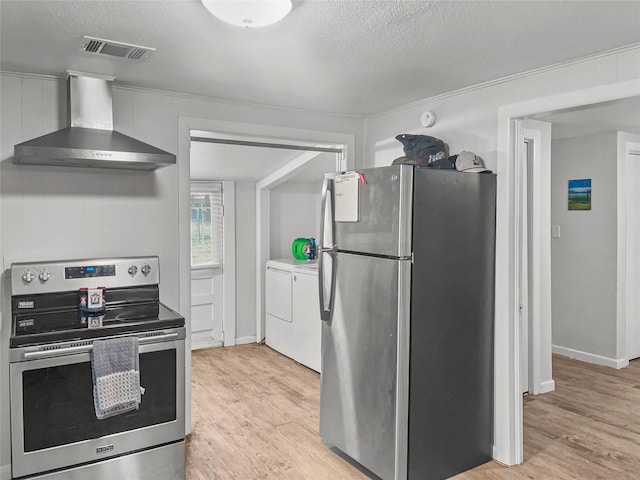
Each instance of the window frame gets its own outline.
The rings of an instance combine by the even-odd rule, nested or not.
[[[223,267],[224,263],[224,186],[222,181],[190,181],[190,266],[191,270],[195,270],[218,269]],[[192,208],[191,204],[193,194],[211,194],[218,197],[219,204],[219,215],[215,220],[218,225],[214,225],[214,209],[218,207],[212,201],[211,210],[212,240],[212,257],[220,260],[217,262],[207,263],[194,265],[192,249],[193,247],[193,229]],[[219,242],[215,242],[215,229],[219,230],[217,234],[219,238]]]

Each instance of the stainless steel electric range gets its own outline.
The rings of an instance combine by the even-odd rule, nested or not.
[[[12,298],[12,328],[10,340],[10,369],[12,478],[59,480],[75,479],[180,480],[185,478],[184,414],[185,390],[185,335],[184,318],[159,302],[159,264],[157,256],[29,263],[14,263],[11,268]],[[91,354],[95,340],[132,336],[138,338],[139,378],[144,391],[137,409],[102,419],[98,419],[94,407]],[[93,295],[97,301],[91,306]]]

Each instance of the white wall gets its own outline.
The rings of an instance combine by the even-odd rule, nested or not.
[[[366,123],[365,162],[367,166],[377,166],[388,165],[396,158],[403,155],[402,146],[394,137],[401,133],[417,133],[439,137],[449,145],[451,155],[464,150],[472,151],[484,158],[488,168],[497,169],[497,131],[498,109],[501,106],[596,86],[640,78],[640,47],[615,54],[606,55],[546,70],[536,74],[517,76],[431,98],[385,113],[368,117]],[[425,128],[420,126],[420,115],[426,110],[433,110],[436,120],[433,127]]]
[[[616,345],[617,213],[617,133],[610,133],[554,140],[551,147],[551,223],[560,226],[561,238],[552,238],[551,248],[552,270],[552,342],[556,351],[563,352],[557,347],[613,359],[617,358]],[[568,180],[590,178],[592,182],[592,206],[590,211],[568,211]]]
[[[311,183],[286,182],[271,190],[270,195],[271,222],[270,231],[270,259],[292,258],[291,246],[294,239],[300,237],[307,238],[311,237],[318,238],[319,221],[318,200],[321,195],[321,184]]]
[[[256,337],[256,300],[255,296],[256,290],[256,252],[255,241],[256,237],[255,182],[237,182],[236,187],[236,324],[236,338]]]
[[[178,164],[146,174],[54,167],[12,165],[13,145],[66,126],[66,82],[57,78],[2,73],[0,77],[1,116],[0,159],[1,254],[5,271],[13,261],[152,254],[160,257],[161,281],[161,301],[189,316],[189,294],[180,290],[178,206],[178,169],[189,158],[178,158]],[[357,117],[322,115],[279,109],[242,106],[191,96],[113,86],[114,129],[173,153],[178,151],[179,118],[184,117],[256,124],[355,135],[356,151],[361,152],[363,121]],[[6,477],[10,460],[8,394],[6,382],[0,383],[0,475]],[[3,319],[0,334],[0,370],[3,380],[7,378],[8,366],[7,298],[9,294],[6,279],[0,287],[3,294]],[[96,212],[99,218],[85,225],[81,220]]]

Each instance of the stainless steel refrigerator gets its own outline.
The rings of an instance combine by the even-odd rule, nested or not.
[[[478,174],[401,165],[349,172],[324,180],[319,258],[320,305],[322,321],[322,351],[320,417],[320,435],[327,446],[337,448],[383,480],[431,480],[447,478],[491,459],[493,434],[493,334],[496,176],[488,173]]]

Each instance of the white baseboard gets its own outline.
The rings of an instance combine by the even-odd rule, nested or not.
[[[550,381],[541,382],[540,387],[540,394],[544,394],[555,390],[555,381],[553,380],[548,380]]]
[[[0,465],[0,480],[9,480],[11,477],[11,464],[8,464],[4,465]]]
[[[222,346],[222,342],[219,340],[213,338],[209,335],[200,336],[196,333],[197,334],[192,334],[191,341],[191,351],[195,350],[205,348],[217,347]]]
[[[204,335],[196,333],[192,335],[191,340],[191,351],[204,348],[218,347],[223,346],[223,342],[217,339],[212,338],[210,335],[206,334]],[[240,337],[235,339],[235,345],[247,344],[256,342],[256,336],[246,336],[244,337]],[[232,344],[227,346],[233,346]]]
[[[555,345],[552,345],[552,353],[558,354],[589,363],[597,365],[605,366],[616,369],[620,369],[628,366],[629,361],[625,359],[616,359],[569,348]]]

